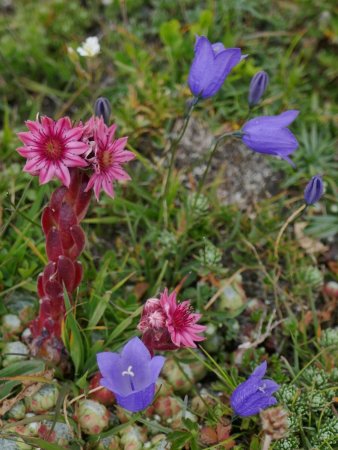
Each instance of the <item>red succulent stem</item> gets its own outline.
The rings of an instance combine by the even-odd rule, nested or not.
[[[72,169],[71,174],[71,180],[69,188],[62,186],[56,189],[52,194],[48,205],[44,208],[41,220],[42,228],[46,238],[46,250],[48,262],[43,272],[38,276],[37,285],[38,294],[40,299],[40,308],[38,316],[30,325],[32,336],[31,350],[34,355],[40,356],[57,364],[61,362],[64,347],[61,338],[61,329],[65,314],[64,293],[64,287],[71,299],[82,278],[82,266],[78,259],[85,247],[85,234],[79,223],[85,217],[90,201],[92,191],[84,192],[89,179],[85,172],[79,169]]]

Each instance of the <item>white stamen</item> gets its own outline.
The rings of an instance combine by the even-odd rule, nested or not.
[[[261,385],[258,389],[258,391],[265,393],[266,386],[265,382],[262,387]]]
[[[122,374],[122,376],[127,375],[134,377],[135,375],[132,370],[132,366],[129,366],[127,371],[123,371]]]

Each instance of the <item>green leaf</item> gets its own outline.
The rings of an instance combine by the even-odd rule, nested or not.
[[[64,329],[62,335],[63,341],[71,357],[75,367],[76,375],[80,372],[83,366],[85,355],[85,350],[81,333],[81,329],[73,313],[73,309],[68,296],[66,289],[64,289],[64,298],[66,309],[66,317],[64,325]]]
[[[31,361],[20,361],[0,370],[0,378],[5,377],[18,376],[20,375],[31,374],[44,371],[45,369],[45,365],[43,361],[39,360],[33,360]],[[8,395],[15,386],[20,385],[20,381],[0,381],[0,400]]]
[[[174,19],[171,20],[162,24],[160,28],[160,37],[163,43],[167,46],[171,48],[179,47],[181,40],[182,42],[182,38],[180,30],[180,24],[178,20]]]

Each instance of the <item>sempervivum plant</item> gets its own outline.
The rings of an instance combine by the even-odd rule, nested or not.
[[[42,213],[42,227],[46,240],[46,249],[48,263],[38,278],[37,288],[40,301],[40,313],[31,324],[31,353],[66,367],[65,351],[61,338],[61,328],[65,316],[64,289],[71,300],[82,278],[82,267],[79,258],[85,246],[85,235],[80,223],[85,216],[90,203],[92,187],[98,200],[101,189],[110,196],[114,197],[113,180],[127,180],[130,176],[122,169],[121,164],[134,158],[134,154],[124,149],[128,138],[115,139],[116,125],[108,127],[104,120],[108,120],[108,116],[100,113],[100,117],[93,117],[84,124],[80,123],[75,126],[67,116],[56,121],[48,117],[38,117],[36,121],[27,121],[26,125],[29,131],[17,133],[23,145],[16,150],[27,159],[24,170],[34,176],[38,175],[40,184],[44,184],[55,178],[59,179],[63,185],[57,188],[52,194],[49,202]]]

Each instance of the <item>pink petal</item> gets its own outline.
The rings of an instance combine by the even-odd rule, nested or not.
[[[59,163],[58,166],[55,167],[55,174],[57,178],[59,178],[66,187],[69,187],[70,181],[70,174],[68,169],[63,163]]]
[[[111,197],[113,198],[114,196],[114,192],[112,184],[112,180],[110,180],[105,177],[102,182],[102,186],[104,191]]]
[[[39,157],[41,156],[37,156],[33,158],[28,160],[27,161],[23,169],[25,172],[29,172],[34,171],[34,172],[38,171],[44,166],[45,162],[45,160],[41,158]]]
[[[71,127],[72,125],[70,119],[67,117],[63,117],[56,121],[54,128],[55,133],[59,134],[59,133],[68,131]]]
[[[84,127],[76,127],[64,133],[64,136],[67,142],[72,141],[78,141],[82,137],[84,129],[82,128]]]
[[[63,164],[67,166],[68,167],[84,167],[88,166],[88,163],[82,158],[78,156],[67,153],[62,160]]]
[[[131,180],[131,177],[121,168],[114,164],[112,168],[109,172],[114,174],[114,178],[118,180]]]
[[[69,141],[71,142],[67,142],[65,146],[67,150],[74,154],[78,154],[76,155],[82,154],[88,150],[89,150],[89,148],[88,144],[85,143],[80,141]]]
[[[41,151],[36,149],[36,150],[31,149],[33,148],[27,147],[20,147],[16,149],[19,154],[24,157],[28,158],[32,158],[40,155],[41,153]]]
[[[118,138],[114,143],[114,150],[117,151],[123,150],[127,142],[128,138],[129,137]]]
[[[36,137],[30,132],[20,132],[16,134],[22,142],[26,145],[36,145],[38,141]]]
[[[135,154],[129,151],[123,151],[114,154],[114,161],[117,162],[121,163],[129,161],[135,159]]]
[[[27,120],[25,123],[28,129],[33,133],[37,133],[39,132],[41,128],[41,124],[37,121],[33,121]]]
[[[55,168],[53,163],[48,163],[42,168],[41,169],[39,175],[39,183],[41,184],[45,184],[49,182],[53,177],[55,173]]]

